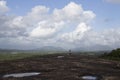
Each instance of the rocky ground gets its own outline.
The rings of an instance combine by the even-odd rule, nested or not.
[[[97,76],[97,80],[120,80],[120,67],[119,67],[116,65],[120,62],[116,61],[114,61],[106,60],[91,56],[75,55],[61,55],[63,56],[57,55],[48,55],[46,56],[38,56],[25,59],[9,61],[0,61],[0,80],[83,80],[82,77],[82,76],[89,75]],[[36,76],[27,77],[19,78],[10,77],[8,78],[3,78],[2,76],[6,74],[13,73],[22,73],[25,72],[38,72],[42,73]]]

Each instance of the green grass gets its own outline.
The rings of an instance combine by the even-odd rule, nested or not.
[[[0,61],[9,60],[21,59],[30,57],[38,55],[42,55],[44,54],[38,53],[20,53],[16,54],[6,53],[0,53]]]
[[[22,52],[13,53],[9,52],[11,53],[8,52],[6,53],[0,53],[0,61],[11,60],[22,59],[36,56],[40,57],[41,55],[41,57],[45,55],[54,54],[60,54],[62,52],[24,52],[26,53]]]
[[[113,50],[109,53],[106,53],[101,56],[101,58],[112,60],[115,60],[120,61],[120,48],[119,48],[115,50]]]

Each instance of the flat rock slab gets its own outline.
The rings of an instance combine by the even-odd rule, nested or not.
[[[38,72],[30,72],[28,73],[17,73],[7,74],[2,77],[5,78],[14,77],[17,78],[26,77],[35,76],[41,74]]]
[[[6,78],[2,78],[1,76],[0,80],[85,80],[85,78],[91,78],[93,80],[95,79],[95,76],[90,77],[88,74],[96,75],[100,75],[101,76],[100,80],[119,80],[120,78],[120,69],[118,68],[116,68],[118,61],[113,61],[105,60],[92,56],[74,55],[71,56],[67,55],[49,55],[41,57],[38,56],[25,59],[9,61],[0,61],[0,75],[4,76],[6,74],[11,74],[6,76],[8,77]],[[22,77],[21,74],[16,76],[16,75],[10,73],[26,73],[24,74],[28,75],[28,72],[39,72],[42,74],[36,76],[32,76]],[[60,56],[60,58],[64,56],[64,58],[60,59],[56,58],[59,56]],[[16,77],[14,78],[8,78],[11,76]],[[81,76],[81,75],[84,75],[82,79]],[[29,74],[32,75],[32,74],[33,73]],[[20,78],[15,78],[18,77]]]

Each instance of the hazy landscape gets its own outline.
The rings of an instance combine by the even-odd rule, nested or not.
[[[120,80],[120,0],[23,0],[0,0],[0,80]]]
[[[120,57],[120,51],[119,49],[111,51],[102,51],[84,52],[71,52],[67,51],[62,52],[58,51],[58,53],[53,51],[52,52],[53,48],[50,52],[50,49],[49,52],[43,52],[39,50],[35,51],[36,50],[0,50],[0,80],[119,80],[120,76],[120,61],[119,63]],[[83,77],[85,76],[89,76],[89,78]],[[4,76],[8,76],[9,77],[4,77]],[[33,76],[32,74],[33,72]],[[36,74],[38,75],[35,75]],[[30,75],[32,76],[29,76]]]

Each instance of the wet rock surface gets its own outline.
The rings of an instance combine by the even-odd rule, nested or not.
[[[97,77],[96,80],[119,80],[120,78],[120,69],[116,67],[119,62],[117,61],[112,61],[106,60],[91,56],[75,55],[69,56],[71,55],[49,55],[45,56],[38,56],[25,59],[9,61],[0,61],[0,80],[86,80],[81,77],[86,76],[92,75],[94,77],[90,77],[92,78]],[[41,74],[39,75],[33,76],[29,76],[18,78],[11,77],[7,78],[3,78],[3,75],[7,74],[16,73],[25,73],[27,72],[41,72]],[[58,56],[65,56],[61,58],[55,58]]]
[[[40,74],[40,72],[30,72],[28,73],[15,73],[3,75],[3,78],[7,78],[12,77],[17,78],[26,77],[35,76]]]

